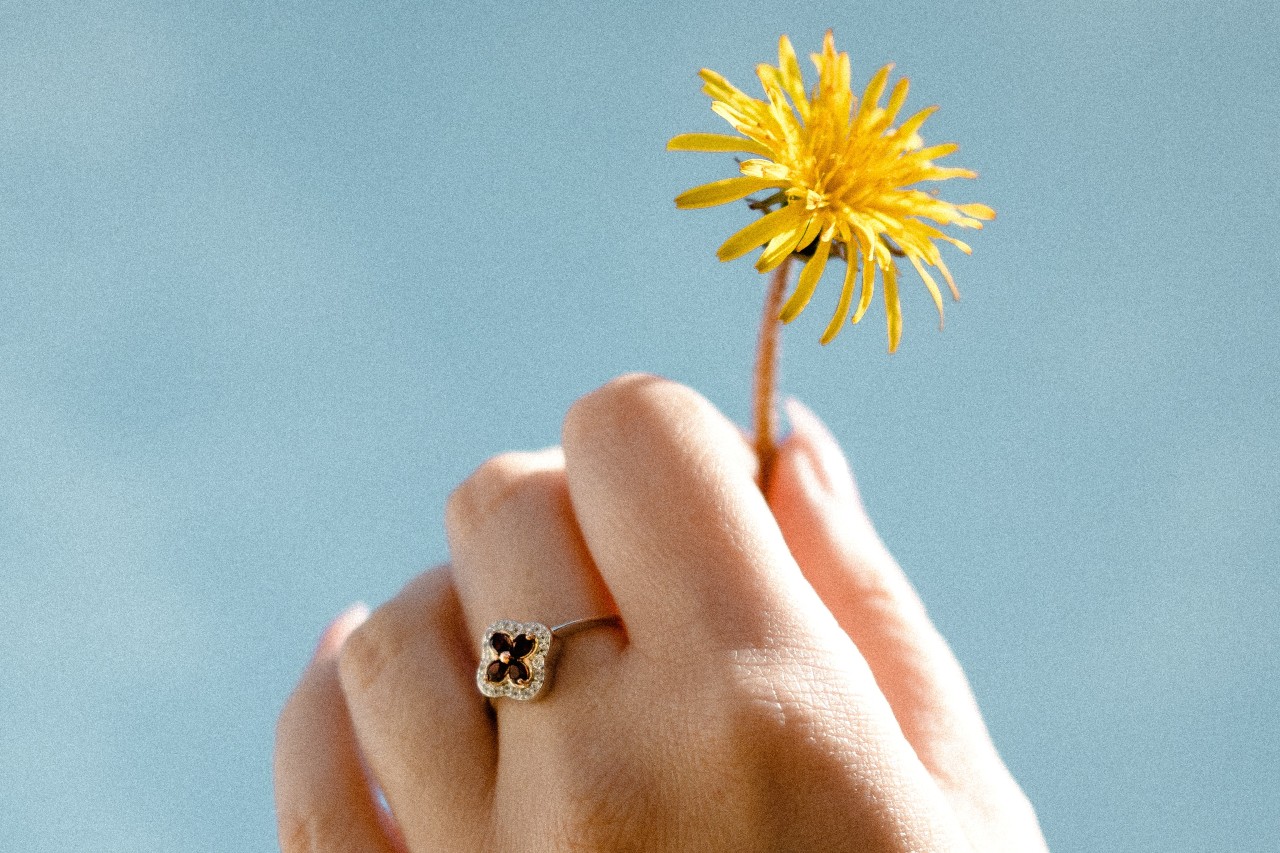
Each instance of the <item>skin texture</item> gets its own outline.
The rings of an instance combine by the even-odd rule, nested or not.
[[[421,574],[371,615],[354,608],[332,623],[280,718],[274,764],[280,839],[284,853],[427,851],[1044,851],[1034,813],[992,746],[961,669],[867,518],[841,451],[815,416],[795,403],[788,409],[794,432],[780,447],[767,497],[757,487],[756,459],[741,432],[694,391],[654,376],[622,376],[575,403],[565,418],[562,449],[506,454],[485,463],[450,496],[445,517],[452,562]],[[548,695],[528,703],[484,699],[473,684],[481,635],[497,619],[556,623],[603,613],[619,613],[622,627],[596,627],[565,639]],[[383,792],[391,813],[378,806],[374,790]]]

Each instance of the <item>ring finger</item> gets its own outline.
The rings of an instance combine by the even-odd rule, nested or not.
[[[489,626],[504,620],[553,626],[570,621],[615,613],[615,605],[590,556],[573,515],[561,450],[555,448],[534,453],[508,453],[487,461],[451,495],[444,514],[459,596],[477,647]],[[571,643],[555,642],[554,681],[542,687],[542,693],[554,693],[555,711],[547,711],[547,700],[514,707],[510,699],[497,698],[500,749],[508,734],[519,737],[553,720],[563,720],[564,708],[596,684],[591,674],[614,663],[624,644],[621,630],[595,630],[574,636]],[[512,635],[513,649],[500,636],[494,655],[501,657],[488,672],[490,684],[500,687],[536,684],[538,650],[522,655],[528,645],[516,634]]]

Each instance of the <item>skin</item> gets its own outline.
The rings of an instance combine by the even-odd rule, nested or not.
[[[694,391],[657,377],[622,376],[573,404],[564,422],[563,449],[506,454],[484,463],[450,496],[445,517],[452,562],[422,574],[372,614],[355,607],[330,624],[278,724],[274,774],[281,846],[285,853],[472,851],[1045,851],[1033,810],[995,752],[961,669],[905,576],[876,535],[839,447],[808,409],[790,407],[793,434],[779,448],[768,496],[760,494],[755,457],[739,430]],[[528,703],[483,698],[474,685],[480,636],[500,618],[555,623],[604,613],[619,613],[623,627],[597,627],[566,638],[548,695]],[[384,792],[391,814],[379,806],[371,786]]]

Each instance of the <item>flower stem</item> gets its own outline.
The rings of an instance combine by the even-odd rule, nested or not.
[[[755,446],[760,468],[760,484],[762,491],[767,491],[772,464],[776,451],[777,422],[775,392],[777,381],[777,367],[781,325],[779,315],[787,284],[788,270],[792,259],[789,255],[775,270],[771,279],[763,311],[759,337],[753,389],[753,411],[755,431]]]

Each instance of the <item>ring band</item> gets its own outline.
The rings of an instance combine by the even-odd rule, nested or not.
[[[541,623],[504,620],[491,624],[485,632],[481,645],[480,661],[476,677],[477,686],[482,694],[490,698],[504,697],[524,701],[534,699],[549,684],[550,668],[549,659],[555,639],[597,626],[621,624],[618,616],[607,615],[573,620],[549,627]]]

